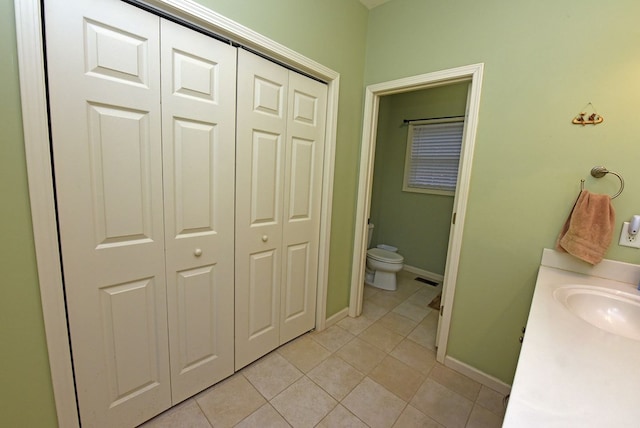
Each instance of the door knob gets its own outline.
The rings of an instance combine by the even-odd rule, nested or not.
[[[196,248],[194,252],[194,254],[197,258],[198,257],[202,255],[202,250],[200,248]]]
[[[265,242],[269,241],[268,240],[268,236],[267,235],[263,235],[262,237],[262,241]]]

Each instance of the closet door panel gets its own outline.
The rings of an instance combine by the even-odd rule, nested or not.
[[[233,327],[234,271],[234,222],[235,94],[236,48],[162,19],[162,110],[163,118],[164,200],[168,310],[173,402],[177,403],[233,373]]]
[[[316,300],[318,265],[318,252],[323,158],[325,131],[327,89],[326,85],[289,71],[289,87],[286,146],[284,168],[284,196],[283,245],[288,255],[283,261],[283,284],[280,341],[284,343],[312,329],[315,325]]]
[[[156,326],[154,310],[154,302],[156,298],[157,287],[153,277],[102,288],[100,293],[101,313],[104,326],[105,347],[111,403],[116,404],[130,400],[134,396],[157,387],[159,378],[156,343]]]
[[[45,4],[46,31],[52,146],[63,269],[75,376],[81,422],[85,426],[134,426],[168,408],[171,404],[170,392],[164,254],[160,96],[159,73],[153,71],[159,60],[159,19],[125,3],[112,1],[48,0]]]
[[[236,321],[236,351],[235,366],[237,370],[279,346],[279,320],[281,296],[282,236],[283,180],[282,163],[285,140],[288,72],[280,66],[241,50],[238,54],[238,85],[236,174],[236,293],[235,297]]]
[[[174,328],[178,330],[176,346],[180,363],[179,374],[188,373],[212,362],[217,358],[216,344],[216,329],[223,320],[216,319],[219,294],[217,286],[220,281],[217,277],[216,266],[210,265],[178,272],[175,289],[176,299],[175,305],[178,317]]]
[[[276,134],[255,130],[252,132],[251,161],[249,172],[251,181],[250,186],[250,198],[251,214],[250,223],[252,227],[265,229],[269,226],[279,226],[279,219],[281,208],[281,186],[280,161],[283,136]]]
[[[278,314],[273,310],[278,308],[277,298],[279,297],[277,278],[278,265],[275,251],[270,250],[262,252],[256,253],[250,256],[250,260],[248,294],[249,298],[248,307],[248,332],[249,340],[254,340],[277,329],[279,319]]]
[[[215,151],[215,146],[218,140],[216,124],[200,122],[173,117],[173,133],[168,138],[173,140],[173,174],[167,177],[174,189],[174,199],[173,210],[175,227],[171,232],[174,237],[187,238],[196,235],[209,235],[217,231],[214,214],[216,207],[212,192],[216,184],[214,177],[213,166],[217,158]]]
[[[96,242],[99,249],[106,249],[115,245],[122,246],[135,242],[140,243],[145,240],[153,240],[154,234],[153,227],[151,170],[149,162],[153,155],[150,138],[150,121],[149,112],[128,109],[121,106],[111,106],[88,103],[88,137],[90,162],[88,166],[90,172]]]
[[[282,318],[284,323],[288,323],[295,322],[296,318],[303,317],[307,312],[307,305],[309,288],[310,249],[308,243],[289,245],[287,251],[286,263],[284,267],[285,277],[286,282],[284,284],[282,310],[283,314]],[[287,341],[292,338],[288,338],[283,341]]]

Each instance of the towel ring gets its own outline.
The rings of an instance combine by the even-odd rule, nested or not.
[[[604,176],[609,173],[615,175],[620,181],[620,188],[618,192],[611,196],[611,199],[614,199],[619,196],[622,192],[624,188],[624,181],[622,177],[617,173],[613,171],[610,171],[606,168],[602,166],[596,166],[591,169],[591,175],[595,178],[600,178]],[[581,190],[584,190],[584,184],[585,180],[583,178],[581,181]]]

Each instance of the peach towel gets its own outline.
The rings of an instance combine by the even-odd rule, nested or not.
[[[570,254],[593,265],[601,261],[611,242],[615,218],[615,212],[609,195],[593,194],[586,190],[582,190],[574,206],[561,231],[556,244],[556,249]]]

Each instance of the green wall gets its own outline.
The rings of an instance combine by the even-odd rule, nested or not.
[[[568,0],[557,2],[472,1],[395,0],[370,11],[365,85],[480,62],[485,63],[478,129],[448,352],[454,357],[510,384],[520,348],[518,337],[526,320],[543,247],[551,248],[579,190],[580,179],[585,178],[587,188],[596,192],[616,193],[619,183],[613,175],[598,180],[590,177],[589,170],[599,164],[622,174],[627,183],[623,194],[614,201],[617,217],[615,235],[620,233],[621,222],[640,212],[640,144],[639,100],[640,96],[640,25],[640,1],[620,0],[606,4],[592,0]],[[571,125],[571,119],[585,107],[591,101],[606,121],[596,127]],[[605,257],[640,264],[640,251],[617,246],[617,235]]]
[[[3,201],[0,207],[0,260],[2,276],[2,298],[0,302],[0,364],[0,420],[3,426],[28,427],[56,427],[56,419],[41,309],[30,215],[19,93],[13,0],[0,0],[0,79],[3,83],[0,87],[0,192]],[[348,305],[353,234],[357,169],[360,141],[366,32],[368,12],[357,0],[272,0],[268,2],[228,0],[198,0],[204,5],[340,73],[341,78],[337,139],[327,314],[332,315]]]
[[[402,191],[408,126],[403,123],[403,119],[410,119],[455,116],[465,114],[468,84],[464,82],[440,87],[382,97],[379,106],[374,173],[370,217],[375,226],[373,231],[372,246],[382,243],[398,247],[407,265],[419,268],[435,274],[444,274],[449,235],[451,217],[453,209],[453,196],[406,192]]]

